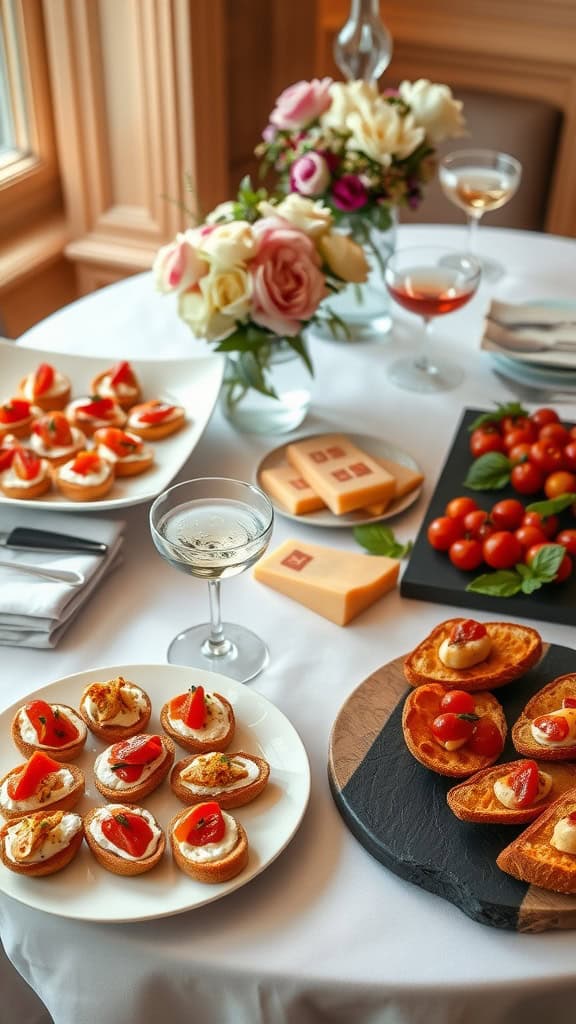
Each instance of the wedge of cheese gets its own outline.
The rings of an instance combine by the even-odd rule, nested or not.
[[[422,483],[424,479],[424,475],[419,471],[413,469],[405,465],[389,459],[378,457],[376,460],[379,465],[393,476],[395,481],[395,489],[394,498],[398,498],[403,497]]]
[[[324,501],[310,486],[292,465],[287,463],[261,471],[260,480],[262,485],[269,495],[278,500],[292,515],[303,515],[326,507]]]
[[[259,562],[253,571],[255,578],[339,625],[345,625],[382,596],[395,587],[398,578],[400,561],[384,556],[370,556],[307,543],[301,540],[287,540],[281,546]]]
[[[338,515],[374,504],[386,506],[394,496],[396,487],[394,477],[374,459],[351,443],[344,435],[335,434],[315,437],[289,444],[286,449],[286,455],[289,462],[301,475],[316,493],[320,495],[333,513]]]

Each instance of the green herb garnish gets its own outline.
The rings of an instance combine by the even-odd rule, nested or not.
[[[371,554],[378,555],[383,555],[394,558],[402,558],[412,550],[413,542],[409,541],[404,544],[397,541],[391,528],[380,524],[371,524],[353,528],[354,539]]]

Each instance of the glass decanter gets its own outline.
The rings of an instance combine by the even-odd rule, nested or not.
[[[380,19],[379,0],[352,0],[349,17],[335,38],[333,51],[336,63],[347,79],[374,82],[381,76],[391,61],[393,46],[391,35]]]

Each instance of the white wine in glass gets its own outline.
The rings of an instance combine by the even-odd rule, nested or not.
[[[479,259],[484,276],[490,280],[497,280],[505,274],[505,268],[495,261],[480,258],[477,254],[477,233],[480,220],[484,214],[502,208],[512,197],[519,187],[522,171],[521,164],[513,156],[497,151],[480,149],[455,151],[442,159],[439,166],[439,178],[441,186],[448,199],[466,213],[468,222],[468,251]]]
[[[150,524],[153,541],[161,556],[170,564],[181,571],[209,581],[210,622],[191,627],[176,636],[168,649],[168,662],[211,669],[245,682],[257,675],[268,662],[267,647],[256,634],[240,625],[222,622],[220,608],[220,581],[242,573],[260,558],[268,546],[273,526],[273,510],[270,501],[259,488],[242,481],[217,477],[192,480],[171,487],[156,499],[150,510]]]

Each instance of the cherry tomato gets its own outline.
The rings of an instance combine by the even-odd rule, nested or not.
[[[557,515],[551,515],[544,517],[540,513],[533,511],[526,511],[522,521],[522,526],[534,526],[541,530],[547,538],[553,538],[559,530],[559,519]]]
[[[491,758],[496,758],[501,752],[504,746],[504,738],[494,720],[488,716],[482,716],[475,725],[472,736],[468,742],[468,748],[474,753]]]
[[[510,450],[519,444],[526,443],[534,443],[537,439],[536,430],[532,424],[522,427],[518,427],[508,432],[504,436],[504,443],[506,450]]]
[[[505,499],[496,503],[492,508],[490,513],[490,517],[497,528],[507,530],[515,530],[521,525],[525,510],[524,505],[516,499]]]
[[[576,697],[572,696],[565,696],[562,701],[562,708],[576,708]]]
[[[569,554],[566,553],[561,562],[554,579],[554,583],[560,583],[567,579],[572,574],[573,564]],[[531,565],[538,551],[542,548],[543,544],[537,544],[527,550],[524,555],[525,564]],[[549,539],[546,543],[549,545],[551,543]]]
[[[487,635],[487,629],[483,624],[473,619],[464,619],[457,622],[451,628],[448,639],[449,644],[466,644],[471,641],[481,639]]]
[[[530,455],[530,461],[541,470],[543,474],[548,474],[564,468],[564,455],[562,449],[555,444],[545,440],[539,440],[531,446]]]
[[[500,422],[500,427],[503,434],[505,435],[516,429],[522,429],[527,426],[531,429],[533,429],[533,424],[528,416],[520,415],[518,416],[504,416]]]
[[[509,569],[522,559],[524,551],[521,544],[515,534],[509,531],[502,530],[494,533],[483,542],[482,550],[484,561],[493,569]]]
[[[559,414],[552,408],[543,407],[537,409],[530,414],[530,418],[538,429],[549,423],[559,422]]]
[[[432,723],[431,730],[434,737],[442,744],[453,741],[464,740],[468,740],[472,735],[475,723],[462,715],[451,712],[446,712],[436,717]]]
[[[467,496],[453,498],[447,505],[445,511],[445,515],[452,518],[462,518],[469,513],[477,509],[479,504],[471,497]]]
[[[431,521],[427,529],[427,538],[432,547],[436,550],[443,551],[447,551],[456,540],[463,537],[465,532],[463,520],[449,517],[450,516],[442,516]]]
[[[561,448],[570,441],[570,436],[569,430],[565,426],[558,422],[547,424],[540,428],[537,439],[554,445]]]
[[[515,465],[512,470],[510,476],[510,481],[515,491],[521,494],[534,494],[541,490],[544,480],[544,473],[533,463],[529,461]]]
[[[470,451],[473,457],[477,458],[486,453],[494,451],[505,452],[504,440],[498,430],[494,427],[481,427],[472,432],[469,443]]]
[[[549,499],[555,498],[562,494],[569,493],[576,491],[576,474],[565,471],[558,471],[551,474],[546,478],[544,486],[544,492]]]
[[[572,471],[576,471],[576,440],[571,440],[564,448],[564,454],[565,464],[568,469]]]
[[[452,712],[458,714],[473,714],[475,710],[475,701],[473,695],[467,691],[457,690],[452,690],[447,692],[440,702],[440,709],[444,712]]]
[[[524,551],[535,545],[545,543],[549,540],[546,535],[539,527],[530,525],[522,525],[515,531],[515,535],[520,542]]]
[[[569,554],[576,557],[576,529],[565,529],[558,533],[555,538],[555,542],[564,546]]]
[[[530,458],[531,444],[527,443],[521,443],[509,450],[508,455],[509,459],[514,463],[523,462]]]
[[[487,511],[480,509],[476,509],[465,516],[463,521],[466,534],[470,534],[472,537],[480,539],[489,535],[495,528],[489,518]]]
[[[518,807],[529,807],[535,800],[538,794],[539,784],[539,775],[538,766],[536,762],[532,760],[526,760],[509,778],[509,783],[514,793]]]
[[[479,539],[469,538],[463,538],[454,541],[449,550],[449,559],[456,568],[466,571],[476,569],[483,562],[482,545]]]
[[[533,725],[547,737],[547,739],[553,742],[558,742],[563,740],[569,735],[569,726],[568,722],[565,718],[560,716],[543,715],[533,719]]]

